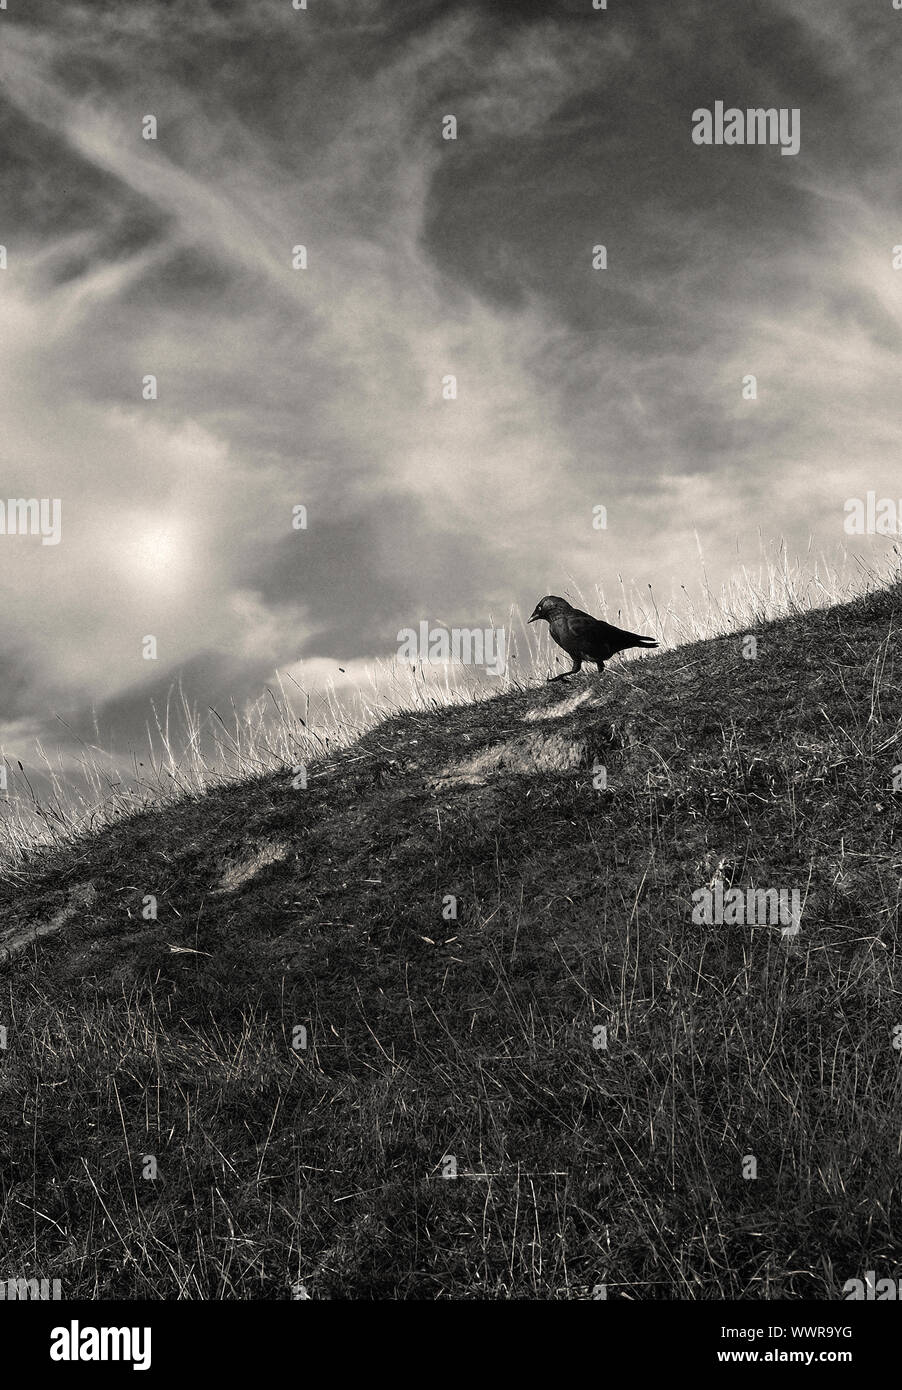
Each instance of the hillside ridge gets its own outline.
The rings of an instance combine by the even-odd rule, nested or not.
[[[602,1278],[634,1297],[835,1296],[832,1263],[844,1251],[853,1274],[899,1243],[890,1225],[900,1058],[890,1043],[902,988],[898,935],[901,795],[892,788],[902,722],[898,645],[899,589],[756,628],[757,657],[745,660],[739,632],[609,668],[603,676],[514,691],[475,704],[396,715],[310,770],[305,790],[287,770],[132,817],[35,859],[0,885],[0,1003],[12,1022],[4,1095],[23,1176],[44,1155],[34,1199],[67,1236],[46,1228],[43,1263],[95,1244],[115,1213],[99,1211],[93,1190],[120,1192],[132,1258],[100,1260],[100,1296],[291,1296],[287,1262],[314,1296],[584,1296]],[[694,924],[692,891],[711,883],[798,888],[805,901],[799,937],[789,942],[774,927]],[[508,1227],[521,1170],[533,1174],[534,1218],[546,1240],[544,1265]],[[227,1272],[217,1249],[237,1218],[256,1254],[250,1273]],[[121,1168],[153,1152],[167,1180],[132,1187]],[[199,1211],[209,1232],[202,1269],[186,1247]],[[440,1177],[447,1156],[479,1179],[448,1187]],[[499,1173],[489,1231],[484,1223],[484,1171]],[[719,1254],[697,1239],[717,1203]],[[739,1160],[755,1155],[759,1181],[742,1181]],[[669,1256],[653,1234],[662,1224],[673,1234]],[[835,1224],[810,1218],[834,1203]]]

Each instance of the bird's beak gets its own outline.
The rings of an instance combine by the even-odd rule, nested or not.
[[[533,613],[528,620],[528,624],[538,619],[542,616],[537,607]]]

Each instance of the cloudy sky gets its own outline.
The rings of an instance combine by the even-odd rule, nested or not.
[[[397,630],[425,619],[471,627],[549,592],[650,582],[664,592],[695,575],[700,546],[713,581],[758,556],[761,536],[832,555],[845,543],[843,502],[868,490],[900,496],[902,275],[891,263],[902,233],[901,13],[885,0],[610,0],[606,12],[586,1],[312,0],[300,11],[287,0],[11,0],[0,15],[2,296],[2,497],[61,498],[62,543],[1,536],[0,737],[9,755],[58,724],[119,741],[141,733],[149,706],[179,675],[198,702],[248,698],[299,660],[311,680],[397,651]],[[692,144],[692,112],[715,103],[800,109],[802,150]],[[745,375],[757,375],[758,400],[742,399]],[[141,398],[146,375],[158,378],[158,400]],[[142,659],[145,635],[157,637],[157,661]],[[593,246],[607,247],[608,269],[593,269]],[[457,400],[442,399],[445,376],[457,377]],[[307,530],[292,529],[295,506],[307,507]],[[307,246],[307,270],[291,265],[297,244]],[[157,118],[157,140],[142,138],[146,115]],[[442,138],[447,114],[457,118],[457,140]],[[592,527],[595,506],[607,507],[607,529]]]

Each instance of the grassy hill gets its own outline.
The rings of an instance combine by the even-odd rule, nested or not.
[[[902,1264],[902,1128],[900,903],[902,802],[892,769],[902,762],[901,592],[898,588],[756,628],[757,657],[745,659],[741,633],[473,705],[398,716],[311,770],[305,789],[285,771],[133,817],[24,863],[0,885],[0,1125],[0,1277],[60,1277],[65,1298],[590,1298],[604,1284],[609,1298],[837,1297],[849,1277],[898,1275]],[[725,887],[799,888],[804,904],[800,930],[692,922],[692,892],[721,880]]]

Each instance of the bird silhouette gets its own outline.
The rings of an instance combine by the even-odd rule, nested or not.
[[[552,639],[573,659],[572,671],[562,673],[550,679],[557,680],[564,679],[578,672],[584,660],[596,662],[599,673],[604,670],[604,663],[619,652],[632,647],[657,648],[657,640],[621,629],[575,608],[567,601],[559,596],[547,595],[540,600],[527,622],[542,620],[548,621]]]

